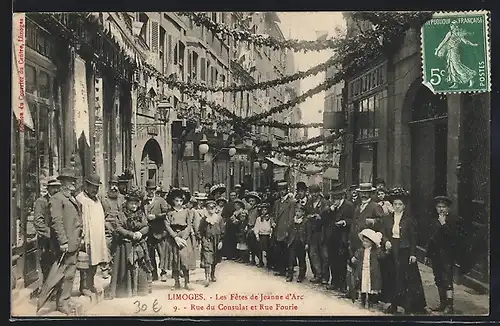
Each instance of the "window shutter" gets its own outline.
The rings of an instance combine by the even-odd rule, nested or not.
[[[200,57],[200,78],[202,81],[206,81],[206,59],[202,57],[201,59]]]
[[[188,78],[192,78],[193,74],[192,63],[192,51],[188,50],[187,53],[187,62]]]
[[[151,49],[154,54],[158,53],[159,49],[159,23],[156,21],[151,21]]]
[[[169,34],[167,38],[167,63],[168,63],[172,62],[173,57],[172,40],[172,35]]]

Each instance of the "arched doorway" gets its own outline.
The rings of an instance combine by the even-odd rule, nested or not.
[[[434,214],[433,197],[440,195],[445,195],[447,190],[447,142],[448,138],[447,121],[447,102],[445,96],[433,94],[427,87],[420,85],[411,104],[411,116],[409,121],[411,140],[411,209],[418,226],[418,245],[426,246],[431,233],[430,226],[430,220]]]
[[[162,178],[160,167],[163,165],[163,156],[161,148],[157,141],[153,137],[145,143],[141,156],[141,185],[145,187],[146,180],[151,179],[155,181],[157,185]]]

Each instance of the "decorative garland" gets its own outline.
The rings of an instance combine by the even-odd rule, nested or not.
[[[284,76],[284,77],[261,82],[257,83],[227,86],[211,87],[197,83],[187,83],[179,80],[172,74],[164,81],[170,88],[184,89],[189,88],[195,91],[204,92],[236,92],[260,90],[264,90],[273,87],[290,83],[295,81],[304,79],[308,77],[313,76],[325,71],[328,68],[339,63],[332,58],[331,58],[324,62],[319,64],[305,71],[299,71],[291,75]]]
[[[257,46],[267,46],[274,50],[285,49],[291,49],[298,52],[319,51],[329,49],[334,49],[338,48],[338,40],[333,39],[309,41],[292,39],[293,40],[278,40],[268,35],[258,34],[253,34],[247,31],[234,29],[229,28],[226,24],[217,23],[210,19],[206,14],[190,12],[180,12],[177,14],[189,17],[195,25],[204,27],[211,31],[215,34],[221,36],[226,36],[231,37],[238,41],[243,41],[251,43]],[[417,21],[424,21],[433,14],[429,12],[386,12],[378,13],[370,13],[370,21],[379,21],[383,25],[387,25],[387,21],[394,24],[391,26],[387,26],[386,30],[391,29],[395,32],[402,26]],[[367,13],[363,13],[357,17],[367,17]]]
[[[258,121],[252,124],[252,125],[257,126],[261,126],[274,128],[285,129],[291,129],[310,128],[319,128],[324,126],[323,122],[317,123],[310,123],[306,124],[302,123],[288,123],[280,122],[276,120],[266,120],[262,121]]]

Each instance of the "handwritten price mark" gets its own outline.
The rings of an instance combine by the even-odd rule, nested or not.
[[[134,303],[135,306],[136,304],[136,309],[135,313],[138,314],[136,313],[144,312],[148,310],[148,305],[140,302],[141,301],[137,300]],[[153,303],[151,308],[154,313],[158,313],[162,308],[162,306],[160,306],[157,299],[155,299]]]

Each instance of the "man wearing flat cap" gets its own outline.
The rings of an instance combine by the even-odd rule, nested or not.
[[[47,277],[51,267],[55,260],[53,252],[50,245],[50,239],[51,235],[50,228],[50,213],[49,204],[50,198],[60,190],[61,184],[59,180],[55,177],[52,176],[47,178],[46,183],[46,187],[47,193],[36,200],[34,204],[34,219],[33,223],[37,237],[37,242],[39,254],[39,261],[42,274],[42,278],[40,281],[40,286],[44,283]]]
[[[106,195],[102,198],[101,202],[104,210],[105,218],[105,226],[106,238],[109,254],[110,259],[112,258],[113,246],[113,236],[115,229],[114,227],[115,223],[115,219],[118,213],[122,211],[123,204],[125,203],[125,196],[119,192],[119,180],[118,176],[114,175],[110,177],[108,189]],[[109,266],[105,266],[103,269],[103,277],[107,278],[109,274]]]
[[[94,173],[85,178],[83,191],[76,197],[77,201],[81,204],[82,210],[84,245],[83,251],[89,256],[89,269],[80,271],[80,290],[84,295],[88,295],[88,291],[95,293],[99,291],[95,288],[94,281],[96,272],[99,265],[107,264],[110,259],[106,238],[105,223],[105,215],[103,207],[97,195],[101,184],[100,178],[98,174]]]
[[[56,309],[64,314],[69,315],[73,313],[73,309],[70,308],[70,301],[76,269],[78,253],[83,239],[83,230],[82,211],[81,204],[76,200],[74,196],[76,192],[76,177],[74,168],[63,168],[60,172],[57,178],[62,184],[60,191],[52,196],[49,201],[50,212],[51,242],[55,251],[56,257],[62,257],[63,278],[56,288]]]
[[[434,220],[432,227],[433,232],[429,241],[426,253],[426,261],[431,264],[433,271],[436,287],[437,285],[440,301],[439,307],[432,308],[432,310],[442,312],[446,314],[451,314],[454,312],[453,301],[453,283],[454,267],[455,263],[460,263],[459,256],[465,256],[465,250],[461,251],[460,241],[463,235],[460,226],[460,218],[450,213],[450,208],[453,200],[446,196],[438,196],[434,198],[437,215],[437,219]]]
[[[307,220],[306,221],[308,236],[309,237],[308,242],[309,246],[308,253],[311,267],[314,277],[311,281],[313,283],[321,283],[328,284],[329,279],[329,275],[323,275],[324,265],[326,265],[328,257],[326,255],[326,251],[322,249],[324,245],[323,232],[323,223],[327,216],[329,206],[327,201],[323,197],[321,188],[318,184],[314,184],[309,187],[310,197],[308,202],[305,207]]]

